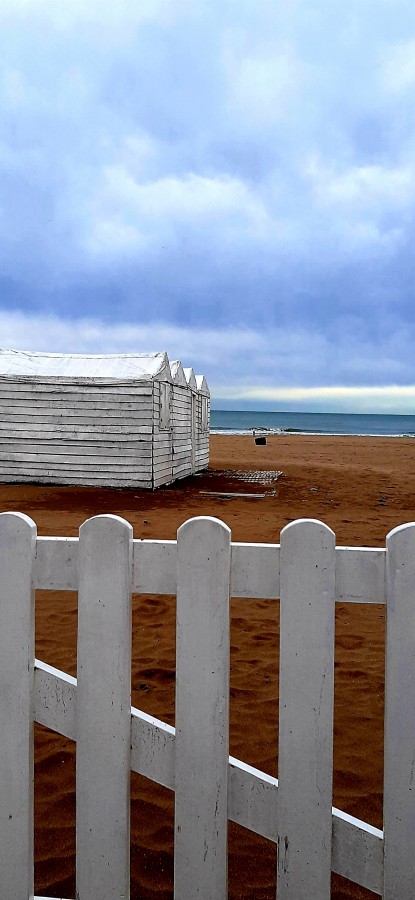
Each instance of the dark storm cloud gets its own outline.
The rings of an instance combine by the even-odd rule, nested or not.
[[[415,10],[406,0],[370,0],[360,3],[253,0],[221,3],[102,1],[3,0],[1,8],[0,133],[0,268],[1,308],[15,325],[17,313],[56,323],[62,319],[62,334],[81,340],[77,321],[94,320],[103,341],[106,323],[137,330],[155,322],[184,336],[191,328],[204,335],[235,335],[234,362],[228,373],[228,385],[244,384],[247,377],[237,336],[250,334],[252,343],[251,383],[270,381],[271,333],[285,344],[275,348],[274,375],[282,383],[409,383],[412,370],[415,174],[413,97],[415,82]]]

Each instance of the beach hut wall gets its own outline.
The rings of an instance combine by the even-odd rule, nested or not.
[[[195,443],[196,471],[202,470],[208,467],[209,461],[209,442],[210,420],[210,394],[207,382],[203,375],[195,375],[198,396],[197,409],[196,438]]]
[[[172,371],[174,375],[174,380],[172,392],[172,415],[173,465],[173,474],[174,478],[186,477],[196,471],[194,463],[195,459],[194,446],[195,437],[192,430],[193,392],[189,386],[185,373],[180,362],[176,361],[172,364]]]
[[[0,481],[8,483],[29,482],[152,489],[206,467],[209,459],[196,448],[197,434],[192,432],[192,413],[195,379],[188,381],[179,360],[171,367],[166,353],[106,355],[73,355],[0,350]]]
[[[192,368],[183,369],[179,361],[175,361],[170,364],[173,378],[172,396],[173,477],[183,477],[207,468],[209,461],[210,396],[205,376],[195,376]]]

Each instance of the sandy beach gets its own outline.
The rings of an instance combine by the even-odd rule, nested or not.
[[[34,518],[40,535],[74,536],[83,520],[98,513],[116,513],[133,524],[135,538],[175,539],[177,527],[189,517],[200,514],[218,516],[230,526],[234,541],[278,542],[281,528],[298,517],[320,518],[336,532],[336,544],[384,547],[385,537],[393,527],[415,519],[415,443],[412,439],[277,435],[269,437],[265,446],[257,446],[252,437],[212,435],[209,471],[153,493],[125,490],[17,485],[0,487],[0,511],[19,510]],[[384,606],[338,604],[336,611],[334,805],[381,828],[382,822],[383,703],[384,671]],[[231,704],[230,753],[271,774],[278,774],[278,676],[279,609],[276,601],[232,600],[231,643]],[[35,780],[35,891],[49,897],[75,897],[75,746],[70,742],[36,725]],[[175,638],[174,597],[135,596],[133,614],[133,704],[174,725]],[[172,896],[173,803],[171,793],[133,774],[132,779],[132,900],[169,900]],[[275,846],[230,823],[229,838],[229,897],[233,900],[270,900],[275,897]],[[36,656],[76,676],[76,595],[70,593],[38,592],[36,599]],[[333,875],[332,898],[372,898],[376,896]],[[250,495],[220,497],[218,493]]]

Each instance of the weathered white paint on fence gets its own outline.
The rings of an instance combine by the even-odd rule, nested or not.
[[[34,713],[35,721],[68,738],[76,740],[77,731],[76,726],[76,714],[77,680],[73,677],[39,660],[35,660],[34,693]]]
[[[273,545],[257,543],[232,543],[231,554],[231,595],[237,597],[261,597],[266,599],[279,597],[280,553],[280,548],[278,544]],[[256,593],[260,588],[260,594]]]
[[[177,541],[169,541],[141,540],[133,542],[133,590],[137,593],[147,592],[157,594],[176,594],[177,584]]]
[[[385,706],[384,818],[385,864],[383,900],[413,900],[415,893],[415,725],[415,524],[397,527],[387,536],[387,628],[386,651]]]
[[[229,766],[228,798],[229,808],[229,818],[241,825],[276,843],[278,831],[278,779],[267,774],[233,757],[229,757]]]
[[[383,878],[383,832],[377,828],[333,807],[332,812],[332,871],[362,886],[375,893],[382,894]]]
[[[415,526],[404,526],[388,535],[387,550],[336,547],[331,529],[310,520],[293,523],[282,532],[281,545],[232,544],[228,527],[213,519],[195,519],[181,527],[178,541],[132,541],[131,526],[113,516],[98,517],[82,525],[81,538],[37,538],[34,524],[22,514],[0,514],[0,782],[3,788],[0,815],[0,896],[11,900],[32,897],[32,723],[33,719],[77,742],[78,776],[78,897],[128,898],[128,789],[130,768],[176,791],[176,897],[226,897],[226,826],[228,818],[279,844],[279,899],[314,897],[329,900],[329,868],[390,900],[415,897],[413,769],[414,765],[415,678],[414,669]],[[334,574],[337,600],[384,603],[387,594],[387,660],[385,766],[385,833],[331,806],[332,676]],[[236,596],[281,597],[280,781],[228,755],[229,579]],[[175,728],[130,706],[131,590],[173,593],[178,589],[178,623],[177,738]],[[33,664],[33,586],[52,589],[79,590],[78,680],[38,660]]]
[[[1,673],[0,708],[0,739],[1,743],[0,764],[0,871],[2,900],[26,900],[33,896],[33,696],[34,636],[34,597],[32,587],[32,570],[36,544],[36,527],[32,520],[22,514],[1,513],[0,518],[0,651]]]
[[[382,893],[383,875],[383,833],[379,829],[332,807],[332,870],[375,892]],[[228,818],[276,843],[278,832],[278,780],[233,757],[229,757],[228,770]],[[131,766],[132,770],[172,790],[175,788],[175,728],[139,710],[131,708]],[[56,669],[36,660],[35,669],[35,720],[76,741],[76,680]],[[45,685],[45,670],[48,674]]]
[[[385,603],[385,565],[386,553],[385,548],[367,548],[345,547],[336,547],[336,601],[351,602]]]
[[[63,537],[56,538],[38,537],[36,544],[36,553],[34,571],[34,585],[36,589],[71,590],[78,590],[78,577],[77,564],[79,539]]]
[[[225,900],[227,892],[227,790],[229,726],[229,629],[230,529],[218,520],[200,517],[185,523],[178,530],[178,563],[176,661],[175,844],[175,900],[213,900]]]
[[[278,900],[309,900],[313,897],[325,900],[330,896],[331,864],[333,733],[334,641],[335,557],[335,535],[325,524],[311,520],[300,520],[285,527],[281,534],[280,563],[281,567],[279,725],[279,749]]]
[[[76,766],[77,774],[77,900],[112,900],[129,897],[129,821],[131,682],[131,606],[132,526],[116,516],[96,516],[80,527],[79,556],[77,698],[76,718],[77,740]]]
[[[385,603],[385,568],[386,550],[379,548],[357,548],[336,546],[336,600],[346,602]],[[280,544],[242,543],[234,542],[231,548],[231,597],[257,597],[261,599],[277,599],[280,595]],[[133,540],[133,591],[138,593],[147,592],[157,594],[177,594],[177,542],[173,540]],[[62,538],[37,537],[34,581],[36,589],[55,590],[77,590],[78,577],[77,570],[78,538]]]
[[[175,783],[175,728],[139,710],[132,708],[131,737],[131,766],[132,770],[174,791]]]

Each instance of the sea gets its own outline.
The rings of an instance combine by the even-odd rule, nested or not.
[[[286,433],[341,435],[354,435],[408,437],[415,437],[415,415],[365,414],[302,412],[285,412],[222,410],[211,409],[210,430],[212,434],[250,434],[254,430],[271,434]]]

